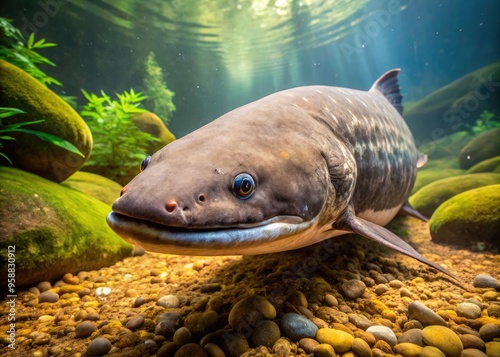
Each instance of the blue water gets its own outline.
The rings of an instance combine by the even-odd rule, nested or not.
[[[58,43],[58,47],[45,50],[44,54],[58,65],[56,69],[46,68],[47,72],[62,82],[64,94],[81,97],[80,88],[96,93],[102,89],[109,93],[132,89],[141,90],[144,72],[140,64],[150,51],[154,51],[159,64],[163,67],[168,87],[176,93],[174,100],[177,109],[168,127],[178,138],[236,107],[278,90],[302,85],[321,84],[367,89],[380,74],[391,68],[402,67],[400,80],[405,101],[415,101],[471,71],[500,60],[500,2],[495,0],[446,0],[442,1],[418,0],[342,0],[280,0],[271,2],[255,0],[227,2],[211,0],[165,1],[58,0],[32,1],[22,0],[1,4],[0,16],[14,19],[14,25],[27,34],[34,31],[37,37]]]

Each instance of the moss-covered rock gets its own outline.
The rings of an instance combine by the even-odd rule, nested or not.
[[[74,274],[82,270],[93,270],[110,265],[131,254],[134,247],[124,241],[109,228],[105,219],[111,207],[74,189],[50,181],[33,174],[10,167],[0,167],[0,223],[0,283],[4,287],[7,276],[7,251],[9,246],[15,246],[16,268],[16,287],[32,284],[45,280],[54,280],[69,272]]]
[[[455,156],[447,156],[449,157],[444,157],[442,158],[429,160],[423,167],[418,170],[418,172],[427,170],[452,169],[459,169],[459,165],[458,158]]]
[[[467,172],[470,173],[491,172],[494,173],[500,173],[500,156],[498,156],[485,160],[482,161],[470,168]]]
[[[444,178],[462,175],[465,174],[465,170],[457,169],[453,169],[432,167],[427,169],[423,169],[418,170],[416,181],[412,190],[412,194],[416,192],[423,187],[433,182]]]
[[[457,153],[474,137],[468,132],[464,131],[460,131],[441,138],[437,140],[430,140],[426,141],[419,146],[419,151],[427,155],[431,160],[440,159],[452,156],[456,157]],[[458,159],[457,161],[457,167],[458,165]]]
[[[500,185],[490,185],[466,191],[453,197],[439,206],[432,216],[430,222],[430,230],[433,241],[462,245],[468,245],[472,242],[481,241],[499,245],[498,234],[500,231]]]
[[[434,140],[463,128],[464,125],[473,125],[483,111],[500,112],[500,91],[495,88],[495,83],[500,82],[500,61],[492,64],[478,69],[450,83],[426,96],[410,109],[406,111],[404,116],[417,141],[431,138]]]
[[[410,197],[409,201],[412,206],[425,216],[430,217],[439,205],[456,195],[471,189],[489,185],[500,184],[500,174],[490,173],[477,173],[475,174],[471,174],[452,177],[439,180],[423,187]]]
[[[109,205],[110,205],[119,197],[122,186],[116,182],[102,176],[86,172],[78,171],[61,184],[82,192],[89,196],[93,197]]]
[[[142,131],[150,134],[154,137],[159,141],[151,142],[146,152],[151,155],[171,142],[175,140],[175,136],[171,133],[160,118],[156,114],[149,112],[139,113],[133,117],[134,124]]]
[[[460,151],[459,160],[461,168],[468,169],[480,162],[493,157],[500,156],[500,128],[496,128],[483,133],[473,139]]]
[[[90,153],[92,145],[92,136],[88,127],[81,117],[61,98],[30,75],[10,63],[0,60],[0,106],[17,108],[23,110],[27,114],[20,114],[1,120],[6,125],[26,121],[45,120],[40,123],[31,125],[25,129],[35,130],[58,136],[76,146],[85,157],[80,156],[47,142],[41,140],[33,135],[25,133],[8,133],[9,136],[15,137],[16,141],[4,141],[2,150],[13,161],[13,165],[56,182],[61,182],[75,172],[84,164]]]

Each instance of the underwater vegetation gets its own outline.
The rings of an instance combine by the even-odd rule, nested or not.
[[[490,130],[496,128],[500,127],[500,120],[497,119],[494,113],[490,112],[492,111],[484,110],[479,116],[474,125],[470,127],[470,132],[475,135],[477,135]]]

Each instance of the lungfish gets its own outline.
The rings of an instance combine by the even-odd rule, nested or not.
[[[394,69],[382,75],[368,91],[326,86],[304,86],[278,92],[231,111],[197,130],[169,144],[142,162],[141,171],[122,191],[121,195],[114,203],[106,222],[124,239],[142,246],[147,250],[164,253],[190,255],[253,255],[297,249],[346,233],[356,233],[403,253],[452,276],[446,269],[428,260],[395,234],[383,227],[403,208],[417,215],[406,203],[415,182],[419,155],[412,135],[402,116],[402,98],[397,78],[400,69]]]

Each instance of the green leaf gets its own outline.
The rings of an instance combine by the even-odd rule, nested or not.
[[[15,138],[8,136],[0,136],[0,140],[16,140]]]
[[[9,157],[5,155],[6,154],[0,152],[0,156],[4,157],[9,163],[11,165],[13,164]]]
[[[16,129],[15,132],[22,132],[34,135],[40,139],[44,141],[48,142],[65,149],[82,157],[85,157],[74,145],[67,141],[57,136],[50,134],[38,131],[25,129]]]
[[[25,114],[26,112],[22,110],[17,108],[1,107],[0,108],[0,119],[6,118],[17,114]]]
[[[34,41],[34,35],[36,34],[32,33],[31,33],[28,40],[27,45],[28,48],[32,48]]]
[[[4,126],[1,130],[0,128],[0,132],[4,132],[15,131],[19,128],[26,125],[30,125],[39,123],[45,121],[43,120],[35,120],[37,121],[32,121],[16,123],[10,124],[6,126]]]

